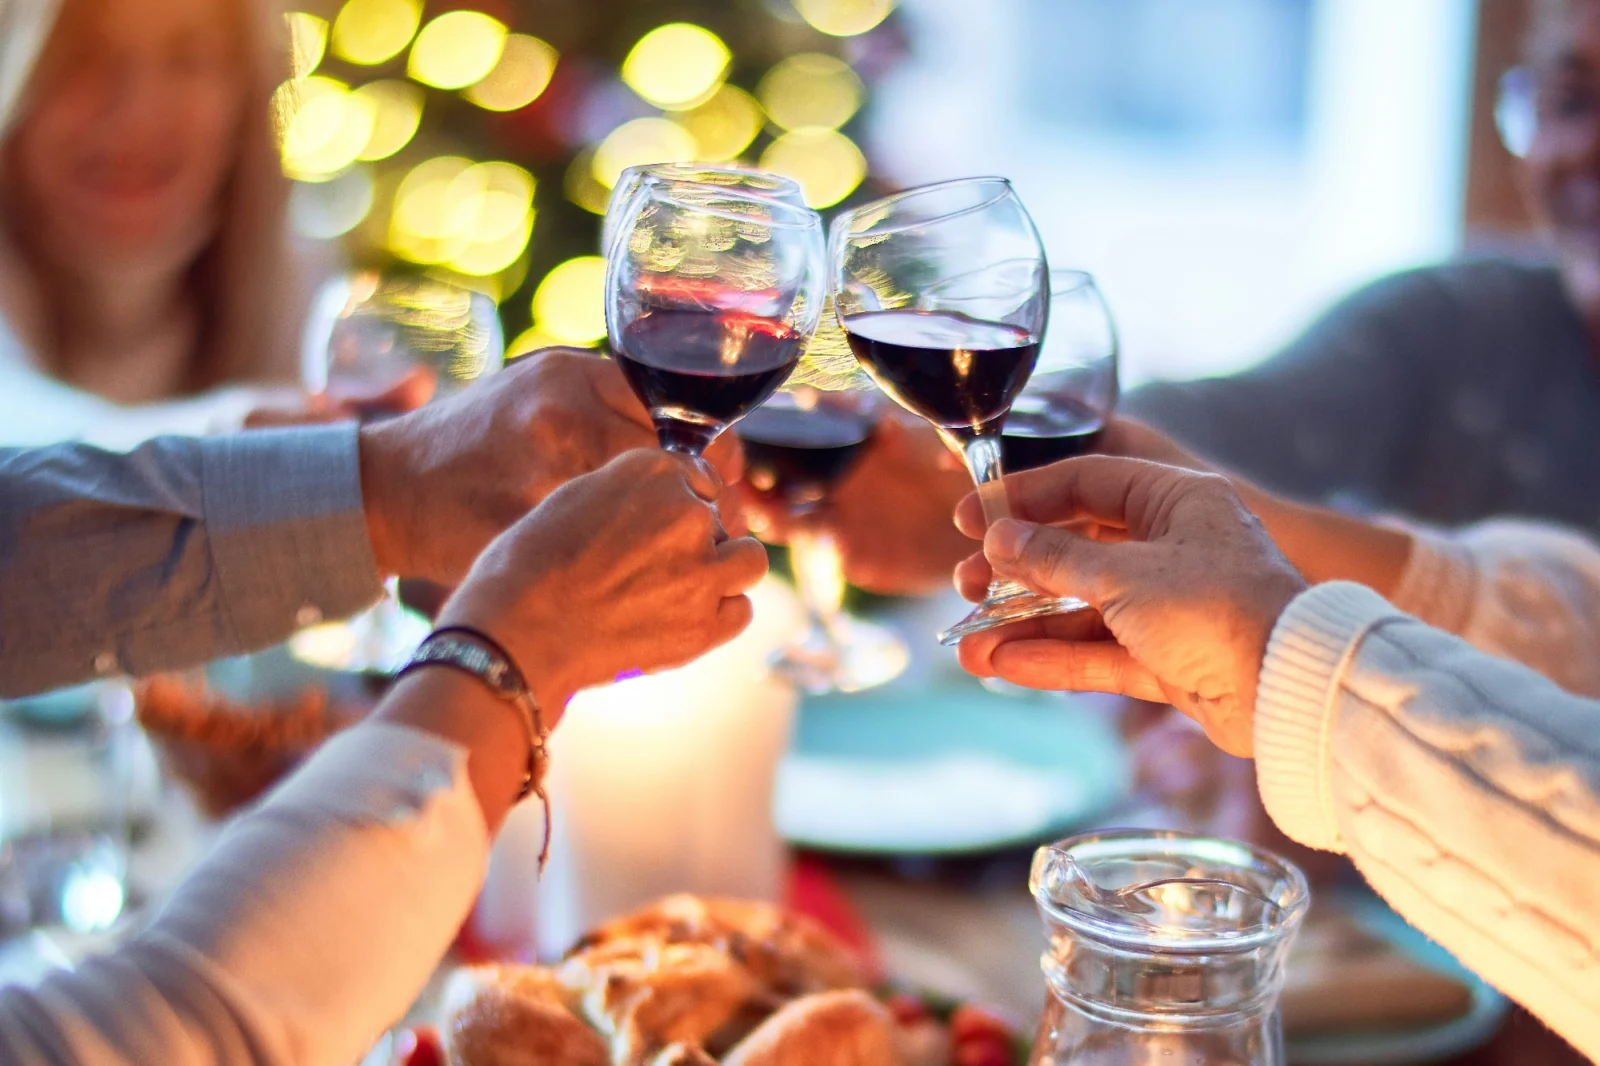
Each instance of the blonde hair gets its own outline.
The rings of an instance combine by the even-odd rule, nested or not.
[[[286,223],[289,183],[281,169],[271,107],[273,90],[290,76],[290,60],[285,22],[275,0],[217,0],[232,5],[245,72],[244,116],[235,141],[234,155],[218,197],[216,230],[190,266],[188,283],[200,312],[201,328],[185,378],[185,392],[198,392],[225,382],[289,381],[297,377],[299,316],[304,309],[306,287],[293,262]],[[26,107],[30,78],[53,33],[64,0],[0,0],[0,142]],[[42,303],[46,294],[34,293],[31,298]]]

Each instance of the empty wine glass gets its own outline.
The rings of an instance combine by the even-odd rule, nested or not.
[[[628,382],[651,414],[663,449],[698,455],[723,431],[770,396],[788,377],[819,321],[824,296],[822,228],[816,212],[755,195],[701,185],[660,182],[643,184],[622,220],[608,260],[606,308],[610,346]]]
[[[910,661],[907,646],[893,631],[850,615],[842,607],[846,585],[839,545],[828,527],[826,513],[832,491],[866,449],[885,402],[856,362],[837,324],[824,319],[789,380],[765,403],[740,422],[737,431],[745,451],[745,482],[765,503],[783,509],[790,522],[789,550],[795,583],[809,620],[808,631],[794,644],[780,651],[772,663],[777,673],[814,695],[832,691],[857,692],[889,682],[903,672]]]
[[[634,198],[642,187],[662,181],[706,185],[773,199],[801,208],[807,208],[800,185],[792,179],[772,173],[736,166],[722,166],[694,163],[657,163],[630,167],[623,170],[612,190],[602,222],[601,251],[608,256],[622,219],[626,216]]]
[[[318,295],[303,338],[302,369],[304,387],[316,397],[343,392],[373,394],[422,369],[433,375],[435,398],[452,393],[501,368],[504,355],[503,333],[494,301],[482,294],[432,278],[361,272],[329,282]],[[306,628],[291,639],[290,650],[298,659],[328,669],[391,674],[400,668],[429,629],[428,622],[400,605],[395,578],[386,581],[386,595],[374,607],[348,621]]]
[[[1010,514],[1002,479],[1001,433],[1009,410],[1026,385],[1037,361],[1049,310],[1048,270],[1045,253],[1035,226],[1009,182],[1000,178],[971,178],[921,187],[857,207],[834,220],[829,252],[835,308],[854,353],[876,382],[902,406],[932,423],[946,441],[966,458],[990,525]],[[938,638],[942,644],[957,644],[964,636],[1018,620],[1084,608],[1082,600],[1039,596],[1016,582],[995,579],[983,604]]]

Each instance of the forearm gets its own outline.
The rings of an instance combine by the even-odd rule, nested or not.
[[[175,894],[151,928],[123,950],[47,982],[39,993],[0,992],[0,1061],[33,1064],[278,1066],[342,1066],[357,1059],[409,1006],[436,966],[471,907],[487,862],[488,837],[467,769],[469,753],[439,738],[407,728],[367,723],[339,736],[254,812],[241,819]],[[454,693],[419,689],[399,699],[448,698]]]
[[[1346,851],[1369,880],[1402,914],[1589,1054],[1600,1053],[1600,850],[1600,704],[1569,695],[1527,669],[1492,657],[1400,614],[1364,590],[1339,584],[1314,589],[1295,602],[1280,621],[1262,673],[1255,744],[1263,799],[1278,825],[1305,845]]]
[[[161,438],[125,455],[76,445],[0,452],[0,695],[17,695],[112,673],[140,674],[182,667],[275,644],[303,625],[352,613],[374,600],[380,590],[362,508],[354,428],[331,427],[288,431],[261,431],[208,440]]]
[[[1412,548],[1412,536],[1404,530],[1371,522],[1327,508],[1298,503],[1266,493],[1250,483],[1237,478],[1233,481],[1247,507],[1256,513],[1287,558],[1312,585],[1332,581],[1350,581],[1363,584],[1387,598],[1392,596],[1402,580]]]

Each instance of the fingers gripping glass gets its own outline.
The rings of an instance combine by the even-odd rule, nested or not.
[[[333,281],[321,291],[308,322],[302,349],[303,385],[314,397],[347,393],[376,394],[417,370],[427,370],[434,380],[434,398],[455,393],[480,377],[499,371],[504,357],[503,332],[494,302],[483,294],[432,279],[363,272]],[[389,580],[384,598],[368,611],[345,622],[317,626],[300,632],[289,642],[292,653],[301,660],[324,668],[390,675],[401,667],[429,629],[426,621],[402,608],[394,579]]]
[[[610,346],[633,390],[650,412],[663,449],[698,455],[724,430],[768,398],[788,377],[819,321],[825,290],[822,228],[817,213],[762,197],[698,185],[661,183],[643,186],[620,225],[608,262],[606,308]]]
[[[858,207],[835,220],[831,233],[829,256],[836,311],[856,357],[882,389],[905,408],[930,422],[951,446],[963,454],[978,489],[988,524],[1010,515],[1002,479],[1001,433],[1008,413],[1035,368],[1049,310],[1048,268],[1037,229],[1007,180],[978,177],[927,186]],[[1085,607],[1081,600],[1040,597],[1017,583],[996,579],[979,607],[938,639],[951,645],[968,635],[1011,622]]]

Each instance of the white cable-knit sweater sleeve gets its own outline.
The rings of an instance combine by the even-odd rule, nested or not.
[[[261,805],[232,826],[209,857],[182,884],[152,926],[125,946],[32,990],[0,989],[0,1063],[18,1066],[349,1066],[401,1015],[419,993],[467,915],[487,866],[488,834],[467,773],[467,751],[427,733],[392,725],[364,723],[333,739]]]
[[[1546,524],[1512,520],[1495,520],[1448,532],[1401,525],[1414,538],[1410,559],[1391,600],[1401,611],[1460,636],[1478,648],[1525,663],[1573,693],[1600,698],[1600,565],[1600,545],[1582,534]]]
[[[1293,601],[1274,630],[1260,680],[1254,742],[1265,809],[1289,836],[1310,846],[1346,852],[1373,886],[1406,918],[1593,1058],[1600,1058],[1600,702],[1574,696],[1526,667],[1492,656],[1400,612],[1362,585],[1331,583],[1311,589]]]

